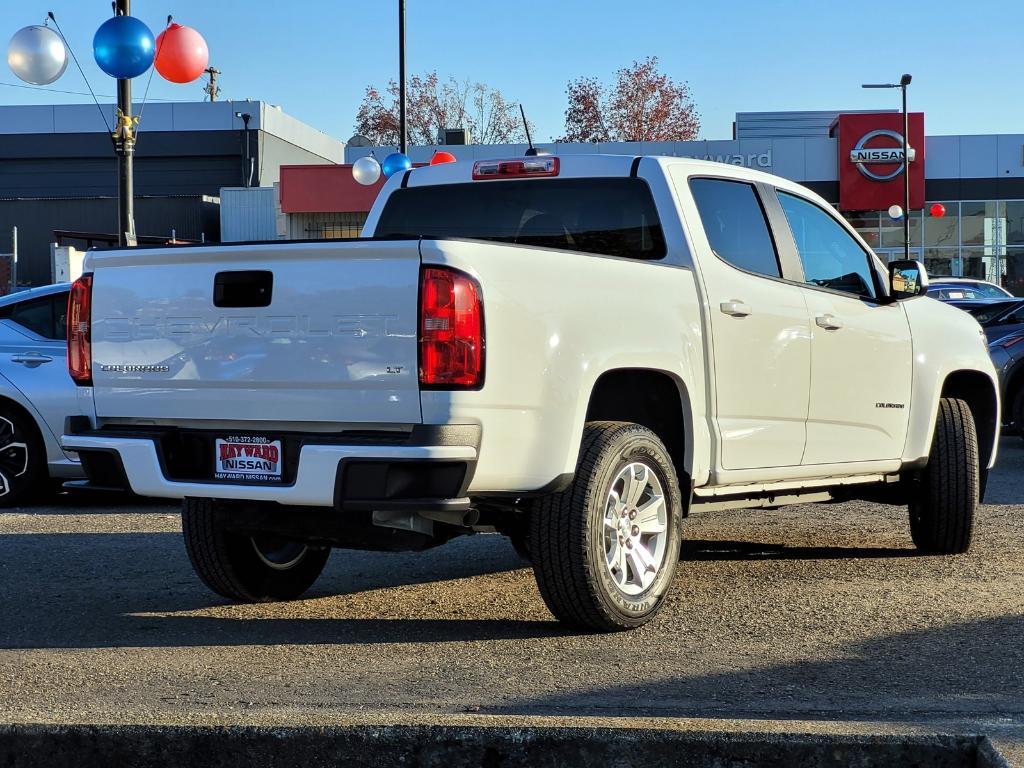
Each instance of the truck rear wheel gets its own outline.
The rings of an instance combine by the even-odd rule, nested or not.
[[[247,602],[267,602],[296,599],[314,583],[322,571],[330,554],[330,549],[314,547],[270,534],[252,534],[231,529],[227,511],[215,499],[184,499],[182,510],[182,525],[186,549],[197,575],[212,591],[234,601]]]
[[[958,554],[968,551],[971,541],[974,516],[978,504],[980,484],[979,451],[975,424],[971,410],[964,400],[952,398],[941,398],[932,446],[927,467],[913,485],[909,508],[911,532],[914,543],[921,552],[931,554]]]
[[[538,500],[531,511],[529,549],[541,595],[555,617],[570,625],[601,631],[629,630],[647,623],[658,612],[673,580],[679,556],[682,502],[676,473],[667,449],[652,431],[636,424],[620,422],[594,422],[586,425],[574,480],[567,490]]]

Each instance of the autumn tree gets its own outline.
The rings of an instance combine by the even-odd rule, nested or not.
[[[474,142],[484,144],[524,142],[525,135],[516,103],[508,102],[501,92],[484,84],[456,80],[453,76],[442,82],[435,71],[411,77],[407,86],[407,139],[411,145],[431,145],[436,143],[439,129],[465,127],[469,129]],[[355,130],[380,146],[398,146],[400,137],[399,118],[399,89],[396,81],[390,81],[384,93],[374,86],[368,86],[357,113]]]
[[[608,88],[595,78],[580,78],[569,82],[567,88],[568,105],[565,114],[565,134],[557,141],[566,142],[639,141],[676,141],[696,139],[700,128],[700,117],[692,101],[688,84],[675,81],[659,71],[657,57],[648,57],[616,72],[614,85]]]

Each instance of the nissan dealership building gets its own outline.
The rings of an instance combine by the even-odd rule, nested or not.
[[[903,257],[903,222],[891,220],[886,210],[893,204],[903,205],[902,152],[902,116],[896,111],[880,112],[798,112],[737,114],[733,139],[704,141],[541,145],[553,154],[583,153],[652,154],[692,157],[745,166],[774,173],[805,184],[835,205],[883,258]],[[1013,293],[1024,296],[1024,134],[943,136],[926,134],[926,115],[910,114],[912,256],[923,260],[932,274],[977,276],[1006,285]],[[372,151],[380,160],[393,149],[348,146],[344,166],[282,166],[280,178],[277,231],[281,237],[304,238],[356,236],[377,191],[354,183],[348,164]],[[443,147],[461,161],[523,154],[525,145],[467,145]],[[427,163],[437,147],[411,147],[409,153],[413,163]],[[931,215],[932,203],[943,203],[945,215]]]

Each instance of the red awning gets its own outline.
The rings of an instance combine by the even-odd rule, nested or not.
[[[360,185],[353,177],[351,165],[290,165],[280,167],[280,200],[282,213],[336,213],[369,211],[385,181],[383,177],[373,186]]]

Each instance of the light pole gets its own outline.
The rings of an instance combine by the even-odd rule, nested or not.
[[[910,180],[909,173],[911,161],[909,143],[909,122],[907,104],[907,89],[913,78],[910,74],[902,74],[899,84],[863,84],[862,88],[870,89],[887,88],[900,88],[902,92],[902,107],[903,129],[902,133],[903,145],[903,165],[904,199],[903,213],[904,227],[904,241],[905,259],[910,261]]]
[[[135,246],[133,164],[136,138],[135,125],[132,115],[132,90],[130,78],[117,79],[117,119],[114,134],[115,152],[118,158],[119,176],[118,219],[119,223],[118,237],[120,246]],[[130,0],[115,0],[115,15],[130,16]]]
[[[399,0],[399,72],[400,76],[399,91],[399,120],[400,140],[399,153],[407,155],[406,87],[405,43],[406,39],[405,30],[405,0]]]

